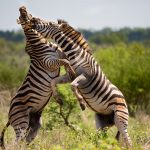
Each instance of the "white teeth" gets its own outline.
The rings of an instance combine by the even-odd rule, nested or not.
[[[18,24],[21,24],[19,19],[16,19]]]

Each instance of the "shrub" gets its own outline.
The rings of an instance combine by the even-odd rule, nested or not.
[[[0,87],[3,88],[10,88],[15,87],[20,85],[24,78],[27,71],[27,69],[23,66],[24,67],[19,66],[21,67],[16,67],[16,66],[5,63],[0,63]]]
[[[113,83],[123,92],[125,96],[131,113],[134,115],[134,112],[139,108],[144,108],[149,114],[150,106],[149,102],[150,96],[150,85],[149,87],[150,79],[150,68],[149,70],[150,62],[150,49],[146,48],[142,47],[144,46],[138,43],[134,43],[130,45],[126,45],[121,43],[121,44],[114,46],[116,47],[104,48],[95,52],[95,55],[97,60],[101,66],[105,73],[111,81]]]

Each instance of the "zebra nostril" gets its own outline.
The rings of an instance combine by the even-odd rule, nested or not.
[[[17,23],[17,24],[21,24],[21,23],[19,19],[16,19]]]

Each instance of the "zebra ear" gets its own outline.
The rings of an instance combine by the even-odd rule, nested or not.
[[[59,19],[57,20],[59,25],[60,25],[61,28],[65,28],[69,25],[68,24],[65,20]]]
[[[64,24],[62,23],[68,24],[68,22],[62,19],[59,19],[57,20],[58,24]]]

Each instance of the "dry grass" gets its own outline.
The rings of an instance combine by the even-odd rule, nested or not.
[[[106,136],[100,133],[101,134],[96,134],[94,127],[93,114],[91,111],[87,110],[83,112],[82,111],[80,119],[81,118],[76,125],[77,132],[72,131],[72,130],[65,126],[61,124],[56,127],[52,130],[50,130],[46,129],[46,124],[48,121],[44,114],[43,122],[43,126],[35,140],[28,146],[26,146],[23,142],[18,144],[18,145],[13,144],[15,135],[13,130],[12,128],[8,128],[5,135],[5,139],[6,149],[9,150],[120,150],[125,149],[120,146],[114,138],[115,134],[116,134],[116,130],[114,127],[108,130],[108,137],[106,134]],[[137,112],[136,118],[130,118],[129,125],[129,133],[133,142],[133,150],[149,150],[150,148],[150,117],[143,112],[138,111],[140,112]],[[0,94],[0,131],[1,131],[7,121],[7,116],[9,105],[9,101],[11,98],[11,93],[8,91],[1,91]]]

